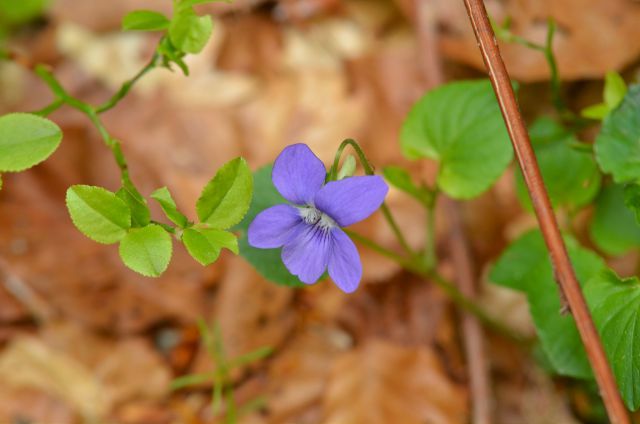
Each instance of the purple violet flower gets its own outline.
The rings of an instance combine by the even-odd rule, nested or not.
[[[271,207],[258,214],[248,229],[248,241],[251,246],[265,249],[282,247],[282,260],[288,270],[306,284],[313,284],[321,277],[327,268],[330,276],[341,290],[350,294],[358,287],[362,274],[362,267],[357,249],[352,241],[341,228],[354,224],[368,217],[380,207],[388,191],[388,186],[380,176],[358,176],[325,183],[326,170],[321,160],[304,144],[294,144],[285,148],[275,161],[272,173],[272,181],[282,196],[292,204],[282,204]]]

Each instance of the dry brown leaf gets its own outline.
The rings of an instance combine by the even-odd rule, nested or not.
[[[78,361],[87,366],[103,385],[105,395],[115,404],[119,404],[127,400],[157,400],[163,398],[168,392],[170,376],[167,365],[154,349],[150,343],[141,337],[133,337],[113,339],[91,333],[76,324],[66,322],[58,323],[53,322],[47,324],[40,333],[40,338],[53,348],[68,355]]]
[[[80,424],[80,418],[63,400],[52,395],[36,389],[10,387],[4,384],[0,386],[0,423],[9,423],[28,422],[34,424]]]
[[[66,57],[78,62],[83,71],[105,84],[112,90],[118,89],[122,82],[134,75],[144,66],[145,61],[141,54],[145,45],[145,37],[139,33],[130,32],[109,34],[99,36],[78,25],[65,23],[60,25],[57,29],[56,39],[58,50]]]
[[[65,400],[72,409],[83,417],[101,418],[115,406],[127,401],[136,400],[152,401],[164,398],[168,392],[170,377],[167,365],[144,339],[138,338],[111,339],[95,335],[72,323],[53,323],[46,324],[37,337],[16,338],[0,357],[0,374],[10,387],[20,388],[24,387],[38,389],[50,395]]]
[[[152,10],[168,14],[171,12],[171,3],[154,0],[111,0],[107,2],[96,1],[56,0],[51,3],[53,4],[49,13],[56,21],[70,21],[98,31],[117,29],[121,26],[123,16],[132,11],[141,9]]]
[[[322,397],[325,392],[328,377],[337,355],[345,351],[345,333],[335,328],[316,325],[310,325],[293,339],[287,345],[273,360],[269,367],[266,378],[267,382],[264,392],[267,397],[267,413],[265,421],[269,424],[283,424],[295,422],[301,424],[315,424],[319,422],[320,405]]]
[[[291,288],[276,285],[265,280],[241,257],[233,257],[228,260],[229,268],[222,281],[213,308],[212,316],[207,317],[211,327],[216,323],[220,326],[226,356],[230,359],[263,347],[278,348],[293,329],[296,319],[292,303],[294,292]],[[203,345],[198,354],[194,367],[197,372],[210,370],[215,364]]]
[[[580,422],[575,418],[565,397],[559,396],[556,388],[551,378],[534,364],[525,364],[525,368],[517,371],[525,371],[525,380],[516,378],[505,381],[498,382],[496,392],[498,406],[497,411],[496,422],[509,423],[546,424],[550,423],[559,424],[576,424]]]
[[[362,423],[375,424],[401,423],[406,424],[450,424],[467,422],[466,394],[464,389],[454,384],[444,372],[435,354],[425,347],[412,348],[402,347],[385,341],[373,339],[354,351],[344,354],[335,363],[324,398],[325,416],[322,422],[326,424]]]
[[[449,314],[449,303],[444,294],[428,281],[418,279],[407,274],[400,274],[390,282],[364,287],[348,298],[337,316],[338,322],[347,329],[360,344],[372,338],[382,338],[404,345],[431,345],[439,342],[443,331],[448,330]],[[449,346],[442,347],[449,351]]]
[[[512,21],[511,29],[514,33],[542,45],[546,36],[548,18],[554,18],[558,26],[554,43],[554,50],[558,63],[560,74],[563,79],[600,78],[609,70],[619,70],[636,59],[640,53],[640,27],[636,24],[640,18],[640,3],[624,0],[610,0],[605,2],[598,0],[538,0],[525,2],[518,0],[492,0],[485,3],[492,18],[499,23],[509,16]],[[444,54],[450,58],[473,66],[484,72],[484,65],[462,1],[434,0],[431,4],[442,28],[441,43]],[[549,69],[542,54],[518,45],[501,43],[501,49],[511,76],[522,81],[536,81],[549,78]],[[415,0],[398,0],[410,16]]]
[[[41,390],[63,400],[83,417],[89,420],[99,420],[105,417],[112,406],[111,400],[105,394],[103,384],[95,377],[87,367],[67,355],[48,346],[36,338],[32,337],[25,337],[14,340],[0,357],[0,378],[4,384],[18,389],[31,388]]]

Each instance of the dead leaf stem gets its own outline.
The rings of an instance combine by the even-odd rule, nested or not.
[[[499,50],[495,36],[482,0],[464,0],[465,5],[486,67],[508,130],[518,162],[522,171],[543,236],[550,252],[552,261],[556,270],[561,291],[565,294],[590,362],[611,422],[615,424],[625,424],[630,422],[602,344],[586,303],[569,257],[550,202],[524,122],[519,110],[509,76]]]

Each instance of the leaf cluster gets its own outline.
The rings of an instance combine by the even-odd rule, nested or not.
[[[197,5],[216,2],[225,0],[174,0],[173,15],[168,17],[156,11],[148,10],[138,10],[131,12],[124,17],[122,23],[123,30],[134,31],[159,31],[165,33],[156,52],[162,57],[162,65],[170,69],[172,64],[177,65],[185,75],[189,75],[189,69],[183,58],[188,54],[195,54],[200,53],[207,43],[212,33],[213,27],[213,21],[210,15],[198,15],[194,9]]]
[[[83,185],[74,185],[68,189],[66,199],[67,207],[73,223],[83,234],[97,242],[105,244],[119,243],[119,253],[125,265],[142,275],[156,277],[162,274],[168,267],[172,254],[172,235],[184,244],[191,256],[202,265],[208,265],[216,261],[223,247],[238,254],[237,235],[227,230],[240,221],[249,208],[253,185],[252,175],[244,159],[238,157],[221,167],[213,178],[204,188],[196,204],[197,222],[191,222],[178,208],[169,190],[165,186],[151,193],[150,198],[158,202],[166,217],[173,225],[152,221],[147,201],[128,180],[123,180],[122,185],[118,191],[112,192],[100,187]]]

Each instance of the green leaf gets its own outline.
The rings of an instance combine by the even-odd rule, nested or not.
[[[551,202],[555,206],[563,206],[575,210],[590,203],[600,189],[601,177],[598,167],[592,154],[571,148],[578,142],[572,134],[568,132],[560,125],[549,118],[543,118],[536,121],[530,129],[531,138],[542,176],[548,191]],[[516,187],[518,198],[525,208],[531,211],[532,207],[529,195],[521,171],[516,169]]]
[[[128,13],[123,19],[122,24],[122,30],[154,31],[165,30],[169,27],[170,23],[169,19],[161,13],[147,10],[139,10]]]
[[[0,174],[0,190],[2,189],[3,185],[3,181],[2,174]]]
[[[596,139],[594,147],[597,161],[603,171],[612,175],[615,182],[619,183],[640,179],[640,121],[640,85],[633,85],[629,89],[622,103],[605,118],[602,128]]]
[[[621,76],[615,71],[609,71],[605,78],[605,83],[603,91],[603,102],[598,104],[593,105],[586,108],[581,111],[582,116],[592,119],[599,120],[603,119],[621,103],[627,91],[627,88],[625,83]]]
[[[225,248],[237,255],[239,252],[238,241],[236,235],[228,231],[209,228],[197,228],[197,230],[203,234],[207,239],[211,245],[220,248]]]
[[[171,64],[173,63],[177,64],[182,71],[185,76],[189,76],[189,69],[183,58],[185,55],[185,53],[177,49],[171,42],[169,38],[163,38],[159,44],[157,50],[158,53],[162,56],[163,66],[168,69],[172,70]]]
[[[502,116],[489,81],[484,80],[449,83],[430,91],[413,106],[403,125],[401,133],[401,144],[404,155],[410,159],[431,158],[441,162],[436,184],[451,197],[461,199],[472,198],[487,190],[504,171],[512,159],[512,149]]]
[[[393,166],[388,166],[383,169],[383,174],[385,178],[391,185],[415,198],[424,205],[429,205],[433,200],[433,195],[424,187],[419,187],[413,182],[409,173],[401,167]]]
[[[627,184],[624,188],[624,202],[625,206],[633,212],[637,223],[640,223],[640,185],[637,183]]]
[[[81,185],[73,185],[67,191],[66,202],[69,213],[74,224],[83,234],[97,242],[107,244],[116,243],[125,237],[131,225],[131,213],[127,204],[113,193],[100,187]]]
[[[570,314],[561,315],[561,304],[558,286],[555,281],[549,255],[540,231],[536,230],[526,233],[508,247],[490,272],[490,280],[497,284],[524,292],[527,296],[530,309],[542,347],[556,371],[561,374],[579,378],[590,378],[592,374],[574,319]],[[574,238],[565,237],[567,247],[579,281],[584,282],[605,268],[605,264],[602,259],[592,252],[581,247]]]
[[[241,221],[250,206],[253,186],[253,177],[244,158],[239,157],[229,162],[219,169],[215,176],[204,188],[201,195],[196,204],[196,210],[201,222],[209,224],[212,228],[227,229]]]
[[[210,264],[216,261],[222,248],[226,248],[232,251],[233,253],[238,254],[238,245],[236,236],[232,233],[222,230],[199,228],[192,227],[185,229],[182,236],[182,240],[191,256],[197,261],[205,266]]]
[[[623,78],[616,71],[610,71],[606,73],[605,81],[605,85],[603,94],[604,102],[611,112],[613,110],[622,102],[627,91],[627,87]]]
[[[153,192],[150,197],[157,201],[159,203],[165,214],[170,220],[181,228],[185,228],[188,224],[188,220],[187,217],[177,210],[177,206],[169,191],[167,187],[162,187]]]
[[[123,176],[123,186],[115,194],[128,205],[131,212],[131,222],[133,227],[143,227],[150,223],[150,211],[146,201],[131,181],[128,176]]]
[[[200,52],[204,47],[212,34],[213,23],[210,16],[198,16],[192,9],[188,8],[180,11],[172,20],[169,29],[169,33],[170,39],[174,46],[183,52],[195,54]]]
[[[62,139],[62,133],[59,127],[49,120],[35,115],[24,113],[13,113],[0,117],[0,172],[15,172],[22,171],[40,163],[48,158],[58,147]]]
[[[0,24],[15,26],[21,25],[29,22],[42,15],[51,2],[50,0],[0,0]]]
[[[582,109],[581,114],[583,117],[596,120],[601,120],[609,114],[610,110],[608,106],[604,103],[599,103]]]
[[[585,296],[589,305],[618,385],[619,390],[628,408],[634,411],[640,408],[640,349],[640,294],[640,281],[637,277],[622,279],[616,275],[613,271],[607,270],[593,277],[585,286]]]
[[[170,261],[172,253],[172,243],[170,235],[161,227],[156,224],[150,224],[144,227],[131,229],[121,241],[119,248],[119,254],[125,265],[134,271],[149,277],[158,277],[166,270]]]
[[[281,256],[281,249],[258,249],[249,245],[247,237],[248,228],[258,213],[272,206],[279,204],[286,203],[286,201],[278,192],[274,186],[271,179],[272,166],[266,166],[254,172],[254,183],[255,187],[254,194],[249,210],[242,221],[236,228],[243,232],[238,240],[240,255],[246,259],[264,278],[274,283],[287,286],[300,287],[305,286],[297,277],[289,273],[282,261]]]
[[[640,247],[640,227],[634,218],[634,213],[625,206],[624,197],[624,188],[620,185],[612,184],[604,187],[596,199],[595,204],[595,211],[589,229],[591,238],[596,245],[604,252],[610,255],[620,255],[634,248]]]

